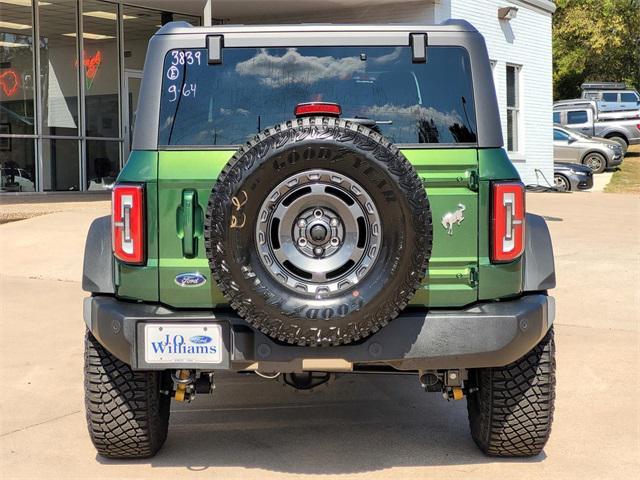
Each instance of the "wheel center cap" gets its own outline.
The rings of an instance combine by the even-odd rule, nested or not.
[[[327,229],[322,225],[316,225],[311,229],[310,233],[312,240],[316,241],[317,242],[321,242],[325,240],[327,236]]]

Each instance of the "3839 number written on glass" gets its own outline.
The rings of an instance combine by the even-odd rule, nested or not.
[[[171,53],[171,62],[165,73],[170,82],[176,82],[171,84],[167,87],[168,99],[169,102],[174,102],[181,97],[191,97],[195,98],[197,93],[197,83],[186,82],[180,78],[184,73],[184,66],[193,65],[201,65],[202,59],[202,54],[200,51],[180,50],[173,50]]]

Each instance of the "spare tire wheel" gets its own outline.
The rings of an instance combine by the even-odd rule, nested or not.
[[[266,130],[237,151],[220,174],[210,196],[205,223],[206,250],[213,276],[233,309],[250,324],[272,338],[293,344],[318,346],[345,344],[367,337],[388,323],[406,306],[425,276],[432,243],[432,219],[426,192],[417,172],[397,148],[373,130],[353,122],[327,117],[308,117],[287,122]]]

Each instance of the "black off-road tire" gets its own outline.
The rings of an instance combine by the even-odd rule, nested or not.
[[[97,451],[101,456],[109,458],[144,458],[154,456],[166,440],[168,429],[170,396],[162,391],[170,388],[170,379],[165,372],[133,372],[129,366],[112,355],[88,331],[85,338],[85,356],[84,377],[86,418],[91,439]]]
[[[503,457],[522,457],[538,455],[549,439],[553,419],[555,395],[555,354],[553,327],[533,350],[520,359],[504,367],[470,370],[469,387],[479,389],[467,396],[467,405],[472,437],[480,449],[488,455]]]
[[[280,341],[303,346],[322,346],[346,344],[366,337],[382,328],[405,308],[425,276],[432,245],[432,218],[424,186],[415,169],[395,146],[372,129],[351,121],[325,117],[307,117],[280,124],[261,133],[235,153],[220,174],[210,196],[205,222],[205,245],[212,274],[231,307],[250,324],[269,336]],[[316,295],[296,291],[278,281],[263,263],[256,246],[256,226],[264,200],[271,197],[271,191],[288,178],[315,169],[327,170],[350,179],[362,186],[380,213],[382,237],[376,261],[359,283],[331,293]]]

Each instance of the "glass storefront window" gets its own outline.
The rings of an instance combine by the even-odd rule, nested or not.
[[[42,139],[43,191],[76,191],[80,189],[79,161],[79,144],[78,140],[57,139]]]
[[[85,79],[84,89],[85,95],[86,137],[103,137],[120,138],[119,119],[119,68],[117,38],[117,5],[96,0],[85,0],[83,4],[82,18],[83,22],[83,64]]]
[[[35,134],[34,98],[33,33],[32,8],[28,3],[22,4],[1,3],[0,9],[0,69],[0,191],[33,191],[35,186],[35,158],[34,139],[9,137],[16,134],[29,135]]]
[[[35,139],[31,138],[22,138],[0,137],[0,192],[31,192],[35,191],[36,184],[35,179],[35,150],[34,145]]]
[[[154,9],[156,2],[144,2],[152,8],[132,6],[120,2],[97,0],[0,0],[0,192],[57,191],[95,190],[107,188],[115,179],[122,164],[122,154],[129,151],[148,41],[161,26],[172,21],[186,21],[193,25],[200,25],[201,18]],[[78,24],[82,26],[82,45],[79,40]],[[121,19],[123,29],[118,28]]]
[[[34,90],[32,9],[30,5],[2,3],[0,7],[0,17],[3,21],[0,25],[0,135],[7,134],[34,134]]]
[[[58,0],[53,4],[49,1],[39,3],[40,29],[39,33],[40,41],[40,69],[42,104],[42,132],[46,135],[58,135],[73,136],[78,135],[78,72],[76,19],[77,15],[77,2],[73,0]]]
[[[87,140],[86,145],[87,185],[87,189],[91,191],[96,190],[103,190],[111,186],[114,182],[119,170],[120,142],[116,141]]]

